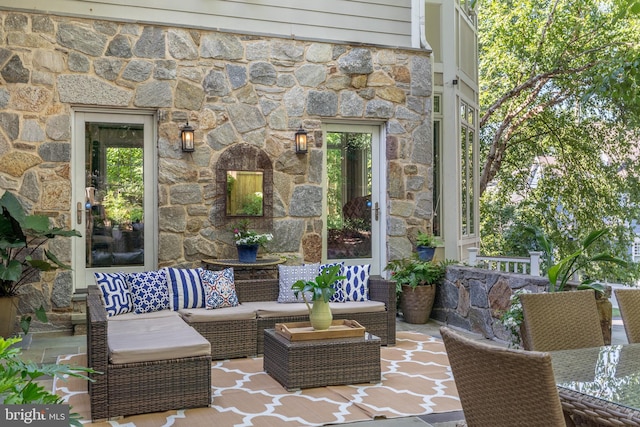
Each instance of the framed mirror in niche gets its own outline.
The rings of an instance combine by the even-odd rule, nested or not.
[[[260,171],[243,171],[227,170],[227,189],[226,216],[262,216],[264,211],[263,204],[264,193],[263,188],[263,177],[264,173]]]
[[[217,227],[226,226],[244,218],[248,219],[250,228],[258,230],[271,230],[272,226],[273,200],[273,167],[270,159],[266,153],[258,147],[244,143],[238,143],[229,147],[221,154],[216,163],[216,193],[214,201],[214,209],[217,214],[213,216]]]

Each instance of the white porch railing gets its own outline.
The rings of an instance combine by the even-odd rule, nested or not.
[[[542,252],[532,251],[529,252],[530,258],[522,257],[485,256],[478,255],[479,248],[468,248],[469,258],[468,265],[498,271],[524,274],[528,274],[532,276],[540,276],[540,270],[541,256]]]

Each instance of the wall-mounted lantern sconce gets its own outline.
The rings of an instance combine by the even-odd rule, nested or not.
[[[308,152],[307,143],[307,132],[300,125],[300,129],[295,133],[295,145],[296,153],[304,154]]]
[[[188,124],[188,120],[186,125],[182,127],[181,131],[182,151],[185,152],[194,152],[194,128]]]

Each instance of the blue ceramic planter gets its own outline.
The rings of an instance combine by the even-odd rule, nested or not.
[[[237,245],[238,256],[239,262],[248,263],[252,263],[256,262],[258,249],[259,249],[259,245]]]
[[[433,259],[435,252],[435,248],[433,247],[417,246],[417,252],[420,260],[425,261],[430,261]]]

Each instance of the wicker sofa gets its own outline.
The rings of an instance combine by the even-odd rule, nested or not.
[[[90,375],[96,381],[89,384],[92,418],[96,420],[125,415],[184,408],[208,406],[211,398],[210,365],[212,360],[253,356],[264,353],[264,329],[274,328],[276,323],[308,321],[308,313],[305,303],[278,303],[279,279],[235,280],[235,288],[240,306],[210,310],[203,308],[173,310],[138,315],[131,313],[108,317],[99,288],[95,285],[88,286],[87,311],[87,344],[88,366],[102,373]],[[126,329],[145,330],[145,326],[135,326],[142,321],[148,321],[151,329],[157,330],[158,318],[176,328],[175,322],[179,322],[210,344],[209,354],[183,358],[178,348],[175,357],[158,360],[137,359],[130,363],[126,358],[114,363],[113,345],[118,344],[127,348]],[[395,284],[378,276],[371,276],[368,283],[369,301],[338,303],[331,303],[334,319],[350,319],[358,321],[369,332],[379,337],[382,345],[394,345],[396,337],[395,329],[396,303]],[[163,341],[159,332],[153,345]],[[171,340],[165,340],[169,344],[180,345]],[[187,346],[184,351],[193,350]]]
[[[304,303],[284,304],[277,303],[279,290],[279,279],[257,279],[253,280],[235,280],[235,288],[241,305],[237,308],[219,310],[187,309],[179,311],[184,320],[212,343],[212,359],[221,359],[251,356],[264,353],[264,329],[274,328],[276,323],[308,321],[308,312]],[[396,298],[395,283],[378,276],[370,276],[369,281],[369,302],[330,303],[334,319],[349,319],[358,321],[369,332],[379,337],[382,345],[394,345],[396,338],[395,324],[396,320]]]

